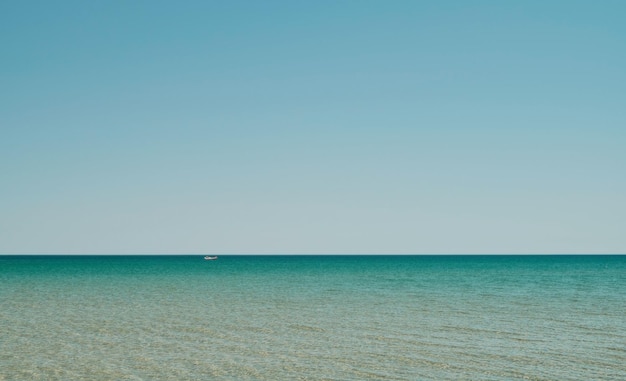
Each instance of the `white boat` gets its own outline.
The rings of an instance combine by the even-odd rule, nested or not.
[[[216,256],[205,256],[204,259],[207,260],[216,260],[219,258]]]

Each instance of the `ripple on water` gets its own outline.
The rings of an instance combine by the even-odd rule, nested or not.
[[[611,266],[603,266],[602,261],[550,260],[461,259],[369,258],[224,258],[210,266],[191,257],[76,261],[40,266],[30,272],[27,261],[1,268],[0,351],[0,380],[168,380],[191,379],[253,380],[297,379],[316,380],[512,379],[545,380],[626,380],[626,321],[626,260],[609,259]]]

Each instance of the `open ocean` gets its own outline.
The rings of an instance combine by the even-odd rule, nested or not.
[[[15,380],[626,380],[626,256],[222,256],[216,261],[204,261],[202,256],[0,256],[0,381]]]

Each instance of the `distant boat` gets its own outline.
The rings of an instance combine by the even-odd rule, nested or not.
[[[205,256],[204,259],[207,260],[216,260],[219,258],[216,256]]]

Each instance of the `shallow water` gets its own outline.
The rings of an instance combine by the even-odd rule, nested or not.
[[[222,256],[216,261],[205,261],[199,256],[5,256],[0,258],[0,380],[180,380],[203,379],[230,380],[570,380],[626,380],[626,256]]]

